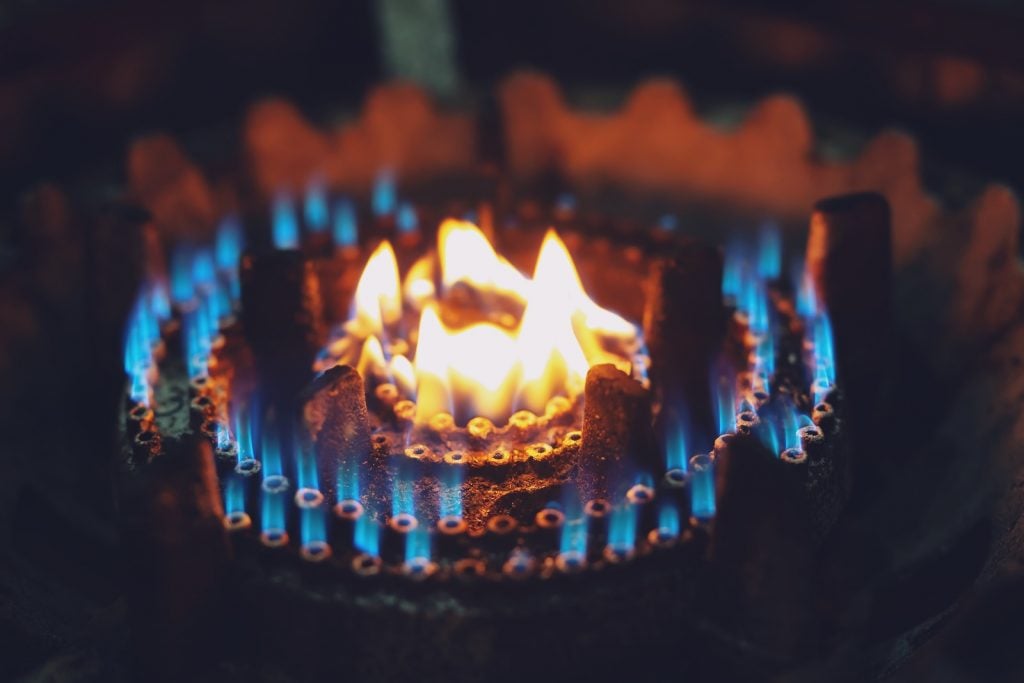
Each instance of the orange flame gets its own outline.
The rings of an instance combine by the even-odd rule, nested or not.
[[[581,393],[589,366],[612,361],[629,372],[631,348],[638,342],[637,326],[596,304],[585,292],[568,249],[553,229],[547,232],[531,279],[498,254],[478,227],[465,221],[446,220],[439,229],[437,257],[426,256],[415,263],[401,284],[394,252],[386,241],[370,257],[356,289],[353,319],[346,324],[346,331],[363,339],[358,366],[364,376],[386,377],[408,396],[416,396],[418,422],[425,422],[438,413],[451,413],[461,423],[478,414],[499,423],[520,408],[542,413],[548,401],[555,396],[573,397]],[[388,333],[405,315],[418,314],[415,335],[408,340],[415,348],[413,363],[398,353],[388,359]],[[487,308],[468,323],[449,325],[453,303],[447,295],[457,286],[473,290],[473,301]]]
[[[459,282],[464,282],[478,289],[493,290],[506,294],[522,295],[529,285],[528,279],[506,260],[497,254],[483,232],[471,222],[449,219],[442,223],[438,236],[438,248],[441,264],[441,277],[445,290]]]
[[[553,230],[549,230],[542,245],[535,268],[529,299],[519,330],[520,353],[523,375],[518,401],[521,406],[534,412],[543,412],[544,405],[551,396],[567,393],[573,395],[581,391],[589,365],[585,353],[575,332],[573,322],[582,288],[572,260],[564,244]]]
[[[397,260],[391,244],[386,241],[381,243],[371,255],[358,282],[354,297],[354,319],[359,328],[370,334],[381,335],[385,326],[393,324],[399,320],[402,312]]]

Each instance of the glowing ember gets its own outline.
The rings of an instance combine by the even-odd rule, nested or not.
[[[385,241],[370,256],[356,288],[352,316],[328,350],[332,361],[353,364],[363,376],[396,385],[402,394],[417,402],[416,421],[423,424],[439,413],[453,414],[461,425],[476,415],[501,423],[520,408],[542,413],[548,401],[557,395],[573,399],[581,393],[589,366],[609,362],[631,372],[630,358],[640,343],[638,327],[598,305],[585,293],[569,251],[553,229],[547,232],[531,279],[498,254],[480,229],[467,221],[447,220],[439,227],[437,252],[423,257],[410,268],[402,284],[394,249]]]

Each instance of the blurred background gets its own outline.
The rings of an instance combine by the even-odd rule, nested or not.
[[[41,178],[63,180],[92,173],[98,165],[120,160],[127,138],[156,129],[198,138],[201,131],[229,149],[233,127],[247,104],[264,95],[286,95],[313,117],[328,117],[358,105],[369,86],[383,79],[400,78],[418,81],[452,106],[476,100],[512,69],[530,66],[550,73],[581,103],[600,108],[615,105],[639,79],[656,74],[678,77],[700,106],[747,101],[777,90],[799,93],[823,131],[835,120],[871,131],[892,124],[915,132],[930,160],[1021,186],[1023,173],[1013,141],[1024,106],[1023,5],[1011,0],[864,0],[857,2],[662,0],[576,0],[477,3],[469,0],[228,0],[214,4],[193,0],[150,3],[121,0],[18,0],[0,5],[0,192],[9,197]]]

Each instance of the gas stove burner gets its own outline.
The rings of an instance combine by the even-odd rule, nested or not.
[[[109,681],[498,681],[565,680],[809,681],[1024,680],[1024,656],[1011,645],[1024,636],[1024,469],[1024,280],[1019,251],[1021,170],[1011,141],[1024,106],[1019,17],[1004,3],[817,4],[813,12],[758,3],[473,3],[444,0],[376,0],[366,3],[61,3],[45,0],[0,12],[6,68],[0,110],[7,134],[0,148],[0,387],[6,421],[0,454],[0,598],[0,680]]]
[[[449,217],[430,227],[419,216],[442,215],[443,209],[399,198],[392,174],[381,174],[368,201],[330,194],[319,180],[310,183],[300,210],[286,193],[274,197],[265,223],[225,216],[213,244],[173,244],[167,271],[151,270],[128,325],[124,364],[129,378],[125,425],[133,467],[144,470],[180,447],[199,450],[215,465],[224,527],[234,536],[255,538],[264,548],[359,576],[391,574],[418,581],[543,579],[604,569],[661,554],[701,556],[710,534],[715,555],[742,544],[759,506],[742,491],[746,477],[776,482],[763,503],[792,515],[791,531],[807,546],[820,542],[847,498],[848,477],[828,294],[836,291],[831,261],[845,238],[851,213],[876,211],[867,224],[887,240],[887,208],[876,196],[841,198],[820,204],[807,256],[785,253],[778,227],[765,222],[755,240],[736,239],[722,249],[679,235],[672,215],[660,221],[651,244],[613,244],[593,238],[607,217],[582,217],[572,196],[563,195],[532,221],[479,204],[482,225]],[[576,262],[596,279],[611,278],[609,309],[594,302],[582,285]],[[611,310],[620,303],[643,312],[643,327]],[[537,253],[531,277],[516,267]]]

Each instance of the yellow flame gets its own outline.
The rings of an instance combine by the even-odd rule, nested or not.
[[[574,396],[581,392],[589,366],[610,361],[629,371],[627,347],[636,341],[637,328],[622,317],[597,305],[585,292],[569,251],[553,229],[548,231],[540,249],[532,279],[522,274],[496,251],[475,224],[447,219],[439,229],[437,258],[428,255],[415,263],[400,287],[394,252],[388,243],[381,244],[368,261],[355,295],[356,318],[365,340],[358,367],[365,376],[389,377],[405,396],[416,395],[416,420],[423,424],[439,413],[451,413],[463,425],[470,417],[481,416],[500,423],[517,410],[526,409],[542,415],[553,396]],[[402,296],[411,310],[420,310],[418,329],[408,339],[416,348],[413,362],[396,350],[388,361],[377,335],[402,316]],[[477,293],[469,299],[485,310],[481,316],[455,316],[454,328],[442,321],[452,319],[446,306],[465,306],[465,296],[456,304],[444,293],[459,283]],[[435,281],[441,282],[442,292],[436,292]],[[350,335],[360,331],[349,325]]]
[[[503,293],[522,295],[529,283],[526,277],[506,260],[498,255],[482,231],[472,223],[448,218],[440,227],[438,237],[438,250],[440,255],[442,282],[446,289],[461,281],[482,289],[493,289]]]
[[[438,315],[436,308],[432,305],[422,311],[418,332],[417,348],[414,362],[417,386],[417,418],[420,423],[441,412],[451,412],[451,404],[445,348],[447,335]]]
[[[378,374],[381,369],[385,367],[384,351],[380,342],[376,336],[372,335],[365,340],[362,348],[356,368],[362,377],[366,378]]]
[[[398,388],[404,397],[412,397],[416,395],[416,374],[413,365],[405,355],[399,354],[393,357],[389,363],[389,367],[394,383]]]
[[[384,241],[375,250],[369,258],[357,285],[354,297],[355,317],[359,326],[371,334],[381,335],[385,326],[393,324],[401,318],[402,307],[398,266],[394,251],[389,241]]]
[[[434,259],[429,255],[417,260],[406,275],[403,286],[403,292],[406,303],[413,309],[419,311],[423,309],[425,305],[436,298],[436,290],[434,282]]]
[[[519,407],[542,413],[547,400],[552,396],[565,393],[577,393],[582,386],[589,364],[573,328],[573,320],[582,286],[570,256],[564,244],[553,230],[549,230],[542,245],[535,268],[530,297],[519,330],[520,357],[522,364],[522,380],[518,400]]]

